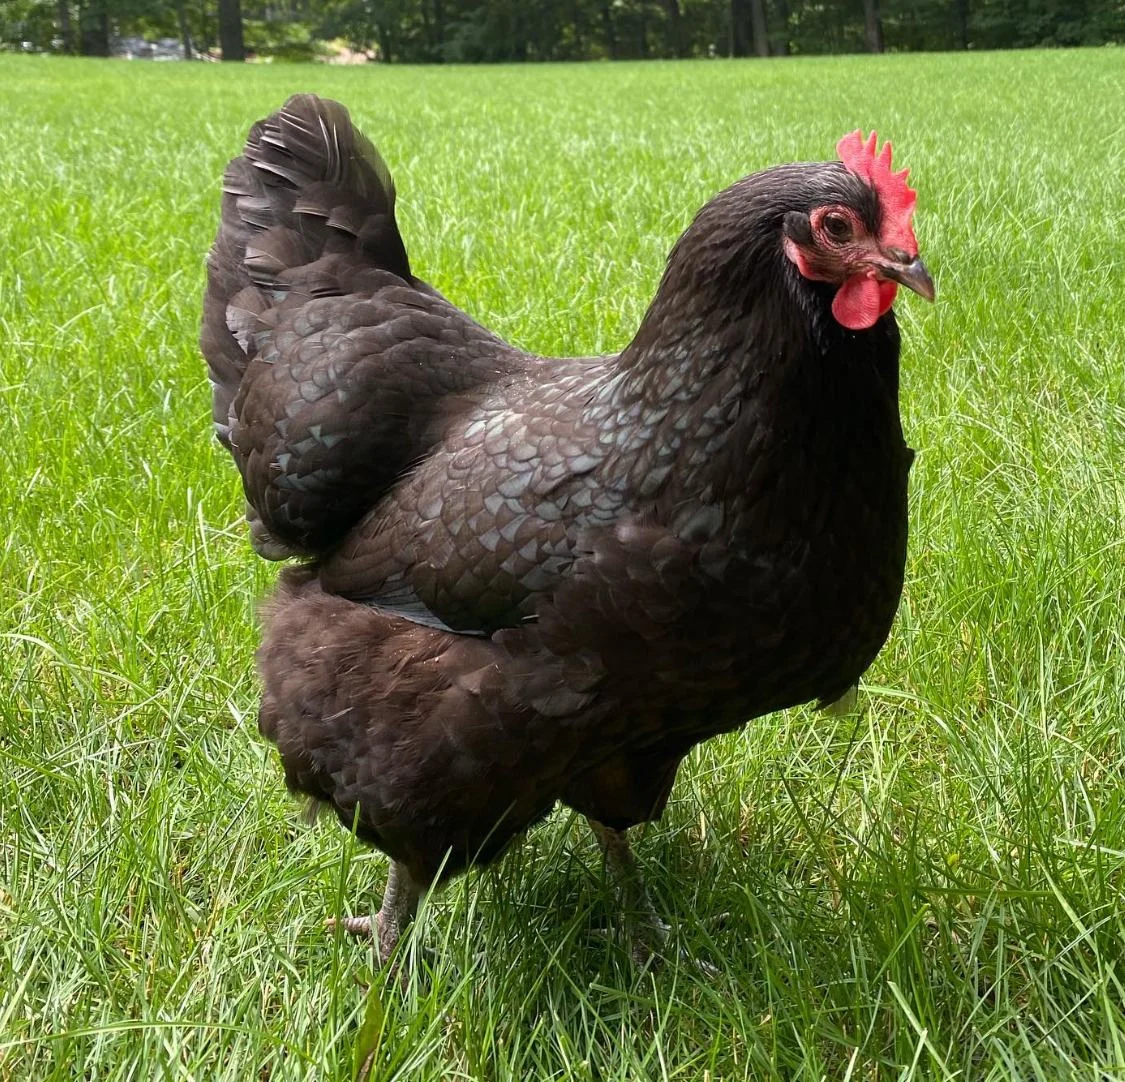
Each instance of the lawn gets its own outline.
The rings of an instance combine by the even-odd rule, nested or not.
[[[349,1079],[362,1051],[381,1079],[1119,1079],[1125,1075],[1125,626],[1125,203],[1125,50],[1084,52],[461,69],[194,66],[0,57],[0,409],[0,1079]],[[908,581],[899,619],[853,717],[790,710],[699,748],[682,773],[666,816],[636,846],[677,945],[719,966],[715,979],[675,960],[638,977],[613,918],[613,894],[583,825],[560,811],[494,870],[459,881],[429,904],[412,942],[423,975],[404,992],[373,969],[370,952],[323,929],[326,915],[363,910],[379,896],[386,863],[328,822],[306,827],[256,726],[255,605],[275,574],[246,544],[235,470],[211,439],[209,391],[196,343],[206,253],[217,219],[219,176],[251,123],[299,89],[341,98],[381,147],[398,180],[400,220],[416,269],[488,325],[530,349],[559,354],[613,350],[626,342],[653,292],[667,249],[701,203],[737,177],[773,162],[831,156],[837,136],[861,124],[892,138],[920,193],[916,231],[939,288],[937,306],[902,299],[904,426],[915,448]]]

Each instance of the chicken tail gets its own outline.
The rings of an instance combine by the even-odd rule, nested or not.
[[[230,450],[232,410],[243,374],[258,349],[255,338],[259,314],[284,298],[290,273],[326,256],[352,255],[364,266],[378,268],[412,283],[408,258],[394,217],[395,189],[390,172],[373,144],[352,125],[348,111],[339,103],[307,94],[292,96],[280,110],[252,127],[242,156],[232,159],[224,175],[221,225],[209,257],[200,346],[208,364],[213,391],[213,417],[218,439]],[[332,293],[332,282],[326,276],[325,290]]]

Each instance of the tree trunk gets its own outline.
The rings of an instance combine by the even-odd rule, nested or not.
[[[376,25],[376,38],[379,46],[380,60],[386,63],[393,63],[393,40],[388,23],[381,22]]]
[[[194,53],[193,46],[184,0],[176,0],[176,12],[185,60],[192,60]]]
[[[749,55],[749,44],[747,30],[747,21],[746,0],[730,0],[729,10],[730,14],[730,56],[735,57],[743,57]]]
[[[663,0],[666,13],[666,32],[667,52],[674,57],[682,57],[686,55],[685,44],[683,39],[681,13],[679,0]]]
[[[241,0],[218,0],[218,23],[221,57],[223,61],[244,61],[246,57],[243,35]]]
[[[71,55],[74,51],[74,40],[70,12],[70,6],[68,0],[58,0],[57,7],[57,14],[60,38],[62,43],[62,52]]]
[[[103,0],[93,0],[79,8],[78,16],[81,54],[87,56],[109,57],[110,53],[109,42],[109,26],[108,17]]]
[[[955,45],[958,49],[967,50],[969,45],[968,36],[969,10],[969,0],[954,0],[953,10]]]
[[[602,0],[601,11],[604,38],[607,51],[610,59],[617,59],[618,53],[616,34],[610,0]]]
[[[789,55],[789,24],[790,12],[788,0],[776,0],[777,17],[780,24],[780,32],[776,42],[775,53],[782,56]]]
[[[586,24],[582,4],[576,0],[572,5],[571,16],[574,33],[574,48],[575,52],[574,59],[585,59],[589,56],[586,41]]]
[[[750,11],[753,47],[755,55],[761,58],[769,57],[769,42],[765,11],[764,0],[750,0]]]
[[[872,53],[882,53],[884,49],[883,37],[878,0],[864,0],[865,30],[865,36],[868,51]]]
[[[433,59],[439,62],[444,62],[445,58],[444,46],[445,40],[445,13],[443,0],[432,0],[432,20],[430,24],[430,42]]]

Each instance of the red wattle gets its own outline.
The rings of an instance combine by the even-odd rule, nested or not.
[[[864,275],[858,275],[846,280],[837,292],[832,303],[833,317],[845,328],[858,331],[870,328],[893,304],[897,290],[896,283],[878,280]]]

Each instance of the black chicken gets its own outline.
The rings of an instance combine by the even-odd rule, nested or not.
[[[907,536],[907,480],[912,454],[903,441],[898,408],[899,334],[890,308],[899,283],[932,300],[934,292],[910,227],[915,195],[890,168],[890,149],[854,133],[839,143],[840,162],[780,166],[743,179],[706,204],[673,249],[658,291],[633,341],[617,356],[561,360],[532,356],[502,342],[413,275],[394,218],[395,191],[387,167],[339,104],[301,95],[254,128],[225,174],[222,222],[211,256],[201,339],[214,387],[214,424],[242,473],[255,549],[269,559],[300,557],[265,610],[260,728],[279,747],[289,787],[321,802],[394,861],[377,921],[348,919],[349,930],[375,933],[385,960],[427,886],[495,856],[559,800],[589,817],[621,889],[639,955],[658,949],[663,937],[623,831],[661,814],[681,760],[693,745],[770,711],[847,694],[884,644],[901,594]]]

